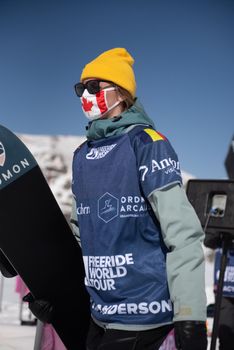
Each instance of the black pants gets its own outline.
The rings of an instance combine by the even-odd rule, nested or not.
[[[159,349],[166,337],[173,327],[173,325],[168,325],[154,329],[150,330],[142,331],[128,331],[109,329],[105,330],[97,325],[91,320],[87,341],[87,350],[144,350],[155,350]]]
[[[222,300],[220,311],[219,333],[219,340],[220,344],[219,349],[222,350],[234,350],[234,298],[231,298],[223,297]]]

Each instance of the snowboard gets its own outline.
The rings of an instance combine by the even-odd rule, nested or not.
[[[5,127],[0,125],[0,248],[13,271],[20,275],[32,294],[37,299],[45,299],[52,303],[54,309],[53,326],[68,350],[84,350],[90,316],[89,305],[89,298],[84,285],[84,268],[81,250],[38,164],[33,156],[21,140],[13,133]]]

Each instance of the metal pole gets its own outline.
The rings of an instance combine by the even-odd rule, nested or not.
[[[39,350],[41,349],[41,345],[43,333],[44,323],[38,320],[37,321],[36,333],[35,337],[34,348],[33,350]]]
[[[0,288],[0,312],[2,311],[2,307],[3,293],[4,281],[4,277],[0,272],[1,277]]]

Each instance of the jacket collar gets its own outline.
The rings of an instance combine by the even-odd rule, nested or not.
[[[125,129],[133,125],[141,124],[150,126],[155,128],[154,123],[148,116],[145,111],[143,107],[137,99],[134,104],[134,105],[120,115],[109,119],[98,119],[90,122],[87,128],[87,136],[86,134],[88,140],[96,140],[112,136],[118,135],[123,133]]]

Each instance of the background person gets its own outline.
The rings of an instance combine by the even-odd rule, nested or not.
[[[230,249],[228,252],[228,258],[227,265],[225,270],[223,291],[222,300],[220,310],[219,329],[218,333],[219,341],[219,350],[234,350],[234,341],[233,343],[234,337],[234,249]],[[217,249],[215,255],[214,284],[214,290],[216,293],[217,289],[220,268],[220,264],[222,251],[221,249]]]

